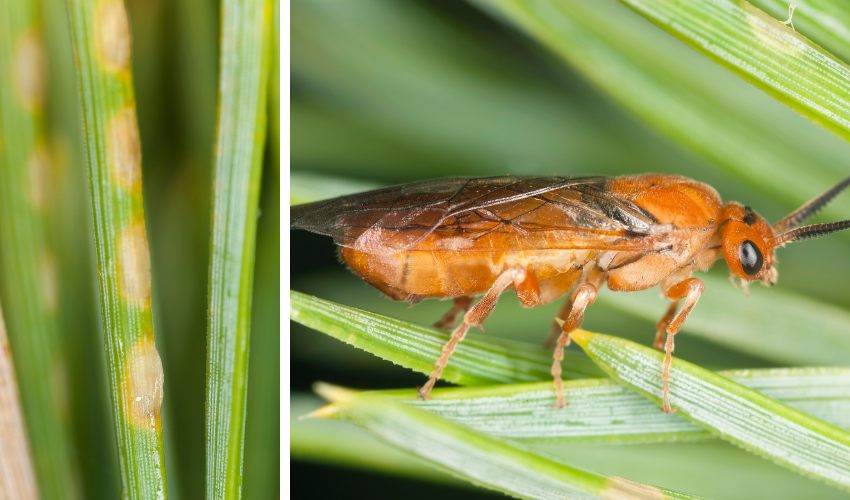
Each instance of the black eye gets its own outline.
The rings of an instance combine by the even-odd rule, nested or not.
[[[749,275],[755,275],[761,270],[763,263],[763,259],[762,255],[754,243],[746,239],[742,244],[739,251],[739,256],[741,264],[745,273]]]

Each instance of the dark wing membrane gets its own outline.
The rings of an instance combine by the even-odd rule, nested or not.
[[[641,238],[649,234],[656,223],[653,217],[629,201],[618,198],[605,190],[606,177],[525,177],[503,176],[484,178],[449,178],[410,183],[292,207],[292,227],[332,236],[339,245],[360,248],[377,246],[396,251],[413,249],[426,240],[453,240],[453,249],[470,251],[503,250],[492,245],[503,245],[506,239],[514,243],[510,247],[520,250],[563,248],[605,247]],[[485,237],[490,246],[472,244]]]

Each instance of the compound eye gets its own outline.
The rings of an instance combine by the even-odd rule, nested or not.
[[[751,276],[756,275],[761,269],[763,265],[763,258],[761,253],[752,241],[746,240],[740,245],[739,257],[742,267],[745,273]]]

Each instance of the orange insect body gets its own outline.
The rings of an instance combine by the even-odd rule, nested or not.
[[[537,287],[541,297],[524,303],[528,306],[546,303],[562,295],[581,275],[575,271],[593,261],[598,262],[605,256],[609,288],[631,292],[652,287],[703,251],[716,235],[709,229],[720,220],[722,208],[718,194],[709,186],[675,176],[646,175],[608,179],[603,188],[617,199],[630,202],[653,217],[656,225],[673,224],[677,232],[658,232],[639,241],[626,237],[626,230],[612,230],[572,227],[561,224],[566,216],[560,206],[547,205],[512,225],[505,222],[546,202],[531,197],[512,202],[507,211],[500,212],[498,221],[475,221],[476,226],[466,225],[462,235],[454,229],[432,232],[412,245],[396,250],[393,242],[412,240],[405,232],[411,232],[413,237],[421,236],[422,228],[409,228],[398,232],[379,227],[362,232],[353,246],[341,248],[342,258],[354,272],[395,299],[458,297],[485,293],[504,270],[518,266],[526,269],[528,282],[521,285],[531,296]],[[672,252],[650,253],[653,249],[673,246]],[[720,254],[712,249],[709,264]],[[487,234],[469,235],[474,229]],[[492,229],[497,225],[505,227],[501,232]],[[554,191],[546,194],[557,196],[563,192]]]
[[[470,327],[480,325],[492,310],[500,294],[513,288],[524,307],[533,307],[566,295],[570,297],[556,320],[552,340],[557,339],[552,368],[559,406],[563,405],[560,376],[563,347],[569,343],[569,332],[580,326],[585,308],[591,304],[602,284],[615,291],[637,291],[659,285],[671,304],[658,326],[655,344],[666,349],[664,372],[664,411],[670,411],[667,384],[674,336],[699,299],[704,285],[690,273],[707,269],[723,257],[734,275],[746,281],[757,280],[772,285],[776,280],[774,249],[790,242],[850,227],[850,221],[798,227],[850,183],[848,178],[772,226],[748,207],[732,202],[724,204],[714,188],[682,176],[647,174],[609,178],[511,177],[442,179],[409,184],[293,207],[293,226],[332,236],[341,247],[340,256],[353,271],[393,299],[415,302],[425,298],[455,298],[455,306],[438,324],[450,327],[459,313],[465,312],[420,394],[426,398],[456,345],[461,341]],[[484,294],[483,298],[471,308],[471,297]]]

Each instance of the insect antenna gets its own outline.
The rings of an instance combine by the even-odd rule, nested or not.
[[[837,195],[850,185],[850,176],[818,196],[808,202],[774,224],[773,227],[775,233],[783,233],[798,226],[808,218],[820,210],[825,206]]]
[[[784,246],[785,244],[806,239],[815,238],[839,231],[850,229],[850,220],[844,220],[833,222],[809,225],[789,230],[776,236],[773,240],[773,244],[778,247]]]

